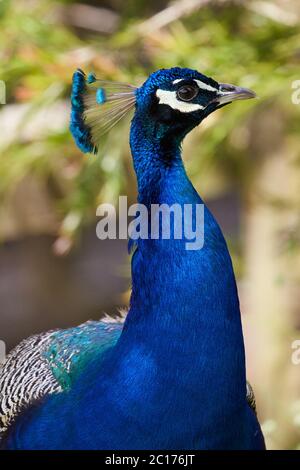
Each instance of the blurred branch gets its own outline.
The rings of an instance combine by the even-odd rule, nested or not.
[[[166,8],[140,24],[138,29],[141,34],[147,34],[152,33],[186,16],[188,16],[196,11],[209,5],[221,5],[227,3],[238,4],[242,4],[250,10],[260,15],[289,26],[293,26],[297,24],[299,20],[298,16],[295,12],[287,11],[287,9],[273,3],[267,1],[223,0],[178,0],[170,4],[170,5]]]
[[[270,2],[266,1],[255,1],[251,2],[245,2],[245,6],[250,10],[256,13],[266,17],[274,21],[284,24],[288,26],[294,26],[298,23],[299,19],[296,13],[291,11],[287,11],[285,4],[285,8]]]
[[[146,34],[151,33],[162,28],[175,21],[189,15],[198,10],[210,4],[220,4],[230,1],[228,0],[177,0],[166,8],[153,16],[149,19],[143,22],[139,26],[139,30],[142,34]]]
[[[59,15],[62,22],[80,28],[104,34],[112,34],[117,30],[120,22],[120,16],[116,13],[106,8],[98,7],[77,3],[66,6],[60,8]]]
[[[0,113],[0,126],[2,130],[2,135],[0,147],[1,151],[9,145],[18,142],[27,142],[40,139],[52,133],[58,132],[67,128],[69,117],[69,104],[65,101],[61,100],[51,104],[41,105],[32,116],[32,104],[16,104],[6,105]]]

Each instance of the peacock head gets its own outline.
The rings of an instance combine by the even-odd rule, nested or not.
[[[135,106],[135,118],[142,124],[155,130],[161,136],[176,134],[180,139],[201,122],[206,117],[214,111],[236,100],[253,98],[256,96],[254,92],[248,89],[218,82],[192,69],[175,67],[170,69],[163,69],[153,72],[140,88],[121,83],[99,80],[92,73],[86,77],[82,70],[77,70],[73,75],[71,124],[70,129],[79,148],[84,152],[96,152],[102,135],[110,129]]]

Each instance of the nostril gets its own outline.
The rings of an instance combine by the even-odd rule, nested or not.
[[[235,90],[235,86],[234,85],[226,84],[220,84],[219,91],[224,92],[230,92]]]

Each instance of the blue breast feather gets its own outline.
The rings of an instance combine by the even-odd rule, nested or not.
[[[244,356],[236,289],[229,255],[221,233],[210,213],[206,209],[207,246],[196,256],[176,247],[177,254],[166,251],[164,244],[139,244],[133,259],[133,284],[132,305],[121,336],[114,347],[107,350],[104,358],[100,362],[97,352],[88,362],[75,379],[73,385],[64,393],[46,398],[42,406],[31,407],[20,416],[6,442],[7,448],[32,449],[209,449],[245,449],[264,448],[263,440],[256,416],[246,402]],[[210,330],[215,340],[202,334],[206,329]],[[153,276],[160,284],[159,290],[152,285]],[[147,265],[142,262],[147,248]],[[180,309],[176,310],[174,301],[180,303]],[[195,321],[194,308],[200,313]],[[224,428],[224,422],[230,422],[232,426]],[[164,264],[157,261],[163,254]],[[199,312],[199,296],[201,300],[201,311],[206,314]],[[192,188],[181,193],[186,195]],[[138,277],[139,289],[135,288]],[[224,299],[224,291],[229,292]]]

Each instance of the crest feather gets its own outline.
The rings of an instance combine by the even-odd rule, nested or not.
[[[97,79],[94,74],[90,74],[86,77],[85,73],[79,69],[73,75],[71,101],[72,105],[70,129],[77,145],[83,152],[97,152],[99,141],[102,135],[107,132],[123,118],[134,106],[136,99],[135,95],[137,87],[127,84]]]

